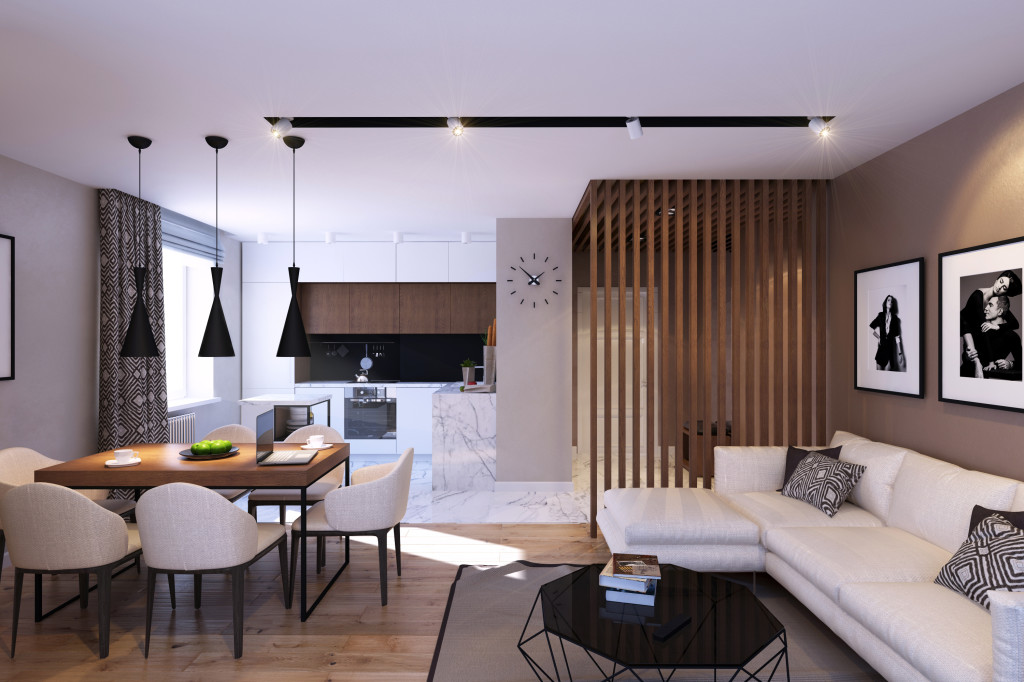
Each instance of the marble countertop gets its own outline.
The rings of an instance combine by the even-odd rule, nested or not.
[[[446,384],[433,393],[436,395],[461,395],[465,396],[480,395],[494,395],[494,393],[482,392],[484,391],[478,392],[471,391],[467,392],[459,391],[463,384],[460,382],[455,382]]]
[[[291,406],[309,406],[330,400],[332,396],[328,394],[318,395],[274,394],[265,394],[256,396],[244,398],[238,402],[241,404],[258,405],[265,405],[269,404]]]
[[[328,387],[333,388],[351,386],[389,386],[412,387],[433,387],[437,388],[447,385],[443,382],[375,382],[371,380],[367,382],[358,382],[346,380],[340,380],[336,381],[320,381],[298,382],[294,386],[304,388]]]

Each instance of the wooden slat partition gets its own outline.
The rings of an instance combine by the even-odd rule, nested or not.
[[[712,486],[714,445],[729,444],[820,444],[824,442],[827,181],[814,180],[610,180],[591,182],[574,217],[573,249],[588,256],[589,272],[577,282],[589,288],[591,329],[577,329],[577,335],[588,334],[590,357],[577,373],[589,372],[589,400],[574,399],[574,404],[590,413],[577,415],[580,446],[589,433],[591,504],[591,535],[596,535],[597,491],[615,486]]]

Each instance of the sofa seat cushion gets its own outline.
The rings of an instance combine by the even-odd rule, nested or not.
[[[840,590],[839,602],[844,611],[877,637],[882,640],[933,682],[967,682],[993,679],[993,645],[991,617],[985,609],[965,597],[933,583],[865,583],[845,584]]]
[[[832,600],[838,602],[840,589],[844,584],[856,582],[914,582],[931,581],[950,558],[950,552],[899,529],[886,527],[876,528],[847,527],[843,528],[774,528],[767,531],[766,549],[783,560]]]
[[[720,496],[710,490],[690,488],[629,488],[608,490],[604,494],[604,506],[623,531],[626,542],[630,545],[682,544],[687,545],[757,545],[759,540],[759,527],[723,501]]]
[[[777,492],[754,492],[750,493],[736,493],[723,496],[726,501],[741,512],[761,528],[761,541],[765,543],[765,535],[768,529],[786,527],[880,527],[884,525],[880,519],[868,512],[848,502],[841,507],[834,517],[829,517],[808,503],[784,496]]]

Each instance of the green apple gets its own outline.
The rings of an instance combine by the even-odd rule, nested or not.
[[[191,446],[191,452],[196,455],[206,455],[211,453],[211,444],[207,441],[202,441],[197,443],[196,443]]]

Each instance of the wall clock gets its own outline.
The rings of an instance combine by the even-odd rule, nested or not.
[[[507,284],[510,290],[509,295],[518,300],[519,305],[528,306],[535,309],[539,306],[550,305],[553,297],[559,295],[558,289],[563,281],[560,277],[559,267],[551,263],[550,256],[544,257],[538,257],[537,253],[532,253],[526,256],[521,256],[510,267],[507,277]]]

